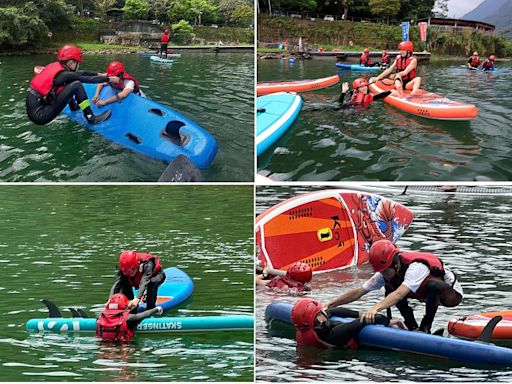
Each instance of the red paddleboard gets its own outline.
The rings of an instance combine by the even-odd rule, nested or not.
[[[256,218],[256,234],[257,256],[261,265],[272,269],[286,271],[292,263],[300,261],[309,264],[315,273],[344,268],[361,264],[367,261],[369,248],[374,241],[384,238],[397,241],[409,226],[413,219],[413,212],[402,205],[386,198],[377,195],[347,190],[324,190],[300,195],[282,202],[267,210]]]
[[[512,340],[512,311],[506,311],[490,312],[466,316],[457,319],[450,320],[448,324],[448,332],[455,336],[467,339],[477,339],[488,322],[493,318],[497,316],[502,316],[503,318],[496,326],[492,334],[492,340]]]

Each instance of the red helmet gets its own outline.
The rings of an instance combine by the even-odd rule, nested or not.
[[[489,58],[489,60],[493,61],[497,59],[496,58],[494,55],[490,55]]]
[[[408,41],[402,41],[398,46],[398,50],[403,50],[412,52],[414,51],[414,47],[412,42]]]
[[[392,265],[394,256],[400,251],[390,240],[385,239],[381,239],[373,243],[370,248],[369,253],[369,261],[373,268],[375,272],[381,272],[388,268]]]
[[[293,280],[304,284],[312,280],[312,272],[311,268],[308,264],[300,262],[296,262],[289,267],[287,271],[286,276]]]
[[[365,48],[364,51],[364,53],[369,53],[370,52],[369,48]]]
[[[65,45],[58,51],[57,56],[58,60],[62,61],[66,61],[72,59],[77,60],[75,61],[82,62],[83,60],[82,55],[82,51],[77,47],[73,45]]]
[[[117,76],[121,73],[127,72],[126,71],[124,66],[121,62],[115,61],[109,64],[107,68],[107,76]]]
[[[322,310],[322,305],[317,301],[309,298],[305,298],[297,301],[292,308],[291,317],[292,322],[296,329],[301,329],[301,330],[314,328],[314,322],[316,317]]]
[[[136,273],[139,266],[138,263],[138,259],[136,251],[131,250],[129,251],[124,251],[120,254],[119,263],[119,267],[122,273],[126,276],[132,276]]]
[[[163,30],[163,32],[166,36],[169,32],[169,31],[167,28]]]
[[[123,310],[127,308],[129,301],[127,297],[123,294],[119,293],[112,296],[111,296],[106,306],[106,309],[113,310]]]
[[[367,86],[369,85],[368,82],[365,78],[358,78],[353,81],[353,88],[356,89],[360,87]]]

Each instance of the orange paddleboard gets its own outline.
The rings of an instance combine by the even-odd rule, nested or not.
[[[395,241],[406,231],[413,219],[413,212],[402,205],[386,198],[377,195],[338,189],[307,193],[284,201],[267,210],[256,218],[256,235],[257,255],[261,265],[272,269],[286,271],[292,263],[299,261],[309,264],[314,272],[319,272],[340,269],[361,264],[367,261],[369,248],[374,241],[385,238]]]
[[[287,81],[265,82],[257,83],[257,96],[280,92],[299,92],[310,91],[332,86],[340,81],[339,75],[332,76],[318,79],[308,80]]]
[[[512,340],[512,311],[506,311],[490,312],[466,316],[456,319],[450,320],[448,324],[448,332],[455,336],[467,339],[477,339],[481,334],[484,328],[491,319],[497,316],[502,316],[503,318],[496,326],[493,332],[492,337],[493,340]]]

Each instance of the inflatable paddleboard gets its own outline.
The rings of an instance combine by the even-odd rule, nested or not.
[[[174,267],[171,267],[164,270],[166,277],[165,281],[158,287],[157,305],[161,306],[165,312],[178,305],[190,297],[193,291],[194,287],[192,279],[185,272],[178,268]],[[146,302],[141,302],[138,307],[138,312],[141,312],[146,309]],[[138,291],[134,289],[134,296]]]
[[[298,116],[302,105],[302,101],[301,97],[295,94],[287,93],[275,93],[273,94],[257,97],[256,137],[257,155],[261,154],[277,141],[292,124]]]
[[[328,77],[310,80],[285,81],[267,82],[263,82],[257,83],[256,89],[257,91],[257,96],[280,92],[298,92],[309,91],[329,87],[341,81],[338,75]]]
[[[157,56],[160,54],[157,52],[141,52],[138,54],[142,57],[148,57]],[[169,57],[174,58],[180,58],[181,56],[181,54],[177,53],[168,53],[167,55],[168,59]]]
[[[431,119],[448,120],[469,120],[477,117],[478,111],[475,105],[457,102],[437,94],[420,89],[414,96],[410,96],[410,90],[404,90],[404,97],[400,98],[396,96],[390,95],[384,98],[385,102],[397,108],[409,113],[417,116]],[[373,94],[377,94],[386,91],[395,89],[393,83],[389,80],[385,79],[377,82],[372,77],[369,87]]]
[[[151,56],[150,59],[151,62],[159,64],[172,64],[175,62],[173,61],[175,60],[162,58],[158,56]]]
[[[369,67],[353,64],[353,65],[338,63],[336,63],[336,67],[341,69],[345,69],[355,71],[381,71],[382,69],[378,66],[373,67]]]
[[[496,326],[492,334],[492,340],[501,341],[508,341],[512,340],[512,311],[508,311],[502,311],[477,314],[466,316],[456,319],[450,320],[447,328],[449,333],[455,336],[466,339],[478,339],[488,322],[493,318],[500,315],[502,319]]]
[[[379,325],[368,325],[359,332],[357,339],[360,345],[366,347],[403,351],[455,360],[470,363],[490,365],[512,365],[512,349],[491,345],[433,335],[392,328]],[[266,321],[270,323],[277,320],[291,325],[291,316],[292,304],[274,301],[266,309]],[[330,319],[346,322],[355,320],[336,317]]]
[[[173,333],[198,332],[231,331],[253,331],[254,323],[254,317],[251,315],[224,315],[222,316],[188,317],[160,317],[144,319],[137,327],[136,333],[162,333],[166,334]],[[31,333],[47,331],[58,333],[74,333],[83,332],[88,333],[95,332],[96,328],[96,319],[90,318],[46,318],[42,319],[32,319],[26,322],[26,330]]]
[[[265,211],[256,218],[256,251],[261,266],[267,266],[272,269],[286,271],[292,263],[300,261],[310,265],[314,273],[340,269],[362,264],[367,261],[370,246],[376,240],[387,238],[395,242],[402,236],[413,220],[413,212],[402,205],[381,196],[347,190],[333,189],[303,194],[282,202]]]

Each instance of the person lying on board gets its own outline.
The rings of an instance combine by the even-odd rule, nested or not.
[[[480,65],[481,61],[478,56],[478,52],[476,51],[474,51],[472,55],[472,56],[469,57],[467,64],[468,69],[478,69],[478,68]]]
[[[135,329],[141,321],[156,314],[162,315],[163,311],[162,307],[158,306],[144,311],[140,313],[132,313],[128,307],[129,301],[125,295],[119,293],[111,296],[96,323],[96,337],[106,341],[128,341],[132,339],[135,333]]]
[[[494,55],[490,55],[483,63],[481,67],[481,70],[484,71],[493,71],[495,70],[494,63],[495,59],[496,59]]]
[[[117,83],[121,80],[116,76],[107,77],[103,74],[78,70],[80,64],[83,60],[81,51],[78,47],[71,45],[65,45],[58,51],[57,56],[58,61],[47,65],[31,80],[26,99],[27,115],[32,122],[39,125],[44,125],[54,120],[68,104],[72,111],[82,110],[85,117],[90,124],[97,124],[108,119],[112,112],[108,110],[99,115],[95,116],[90,106],[90,102],[82,83],[101,83],[106,82]]]
[[[260,275],[256,275],[256,285],[266,286],[266,287],[281,291],[286,290],[288,291],[293,290],[298,293],[312,290],[306,284],[312,280],[312,272],[311,268],[308,264],[300,262],[294,262],[288,269],[285,276],[273,275],[275,276],[269,275],[267,267],[263,269],[263,274]]]
[[[405,324],[409,330],[417,330],[430,334],[433,321],[440,304],[446,307],[457,307],[463,300],[463,288],[453,272],[434,254],[422,252],[401,252],[390,240],[379,240],[371,245],[369,253],[369,261],[375,273],[362,287],[353,289],[328,302],[327,309],[356,301],[367,293],[384,287],[386,294],[384,298],[370,308],[361,318],[367,322],[373,323],[379,311],[396,306],[404,318]],[[408,303],[408,298],[424,301],[426,307],[425,314],[418,328],[414,313]]]
[[[345,96],[349,91],[349,86],[348,82],[342,83],[342,91],[339,97],[338,103],[342,106],[346,106],[351,107],[360,106],[365,107],[371,104],[375,100],[382,99],[391,94],[391,91],[386,91],[379,93],[381,94],[374,95],[370,92],[369,88],[369,84],[367,80],[363,78],[358,78],[353,81],[353,89],[352,94],[349,100],[344,103]]]
[[[137,252],[133,250],[124,251],[120,254],[117,278],[113,285],[110,293],[110,297],[117,293],[122,293],[130,300],[128,304],[128,309],[136,308],[146,294],[146,306],[148,310],[154,308],[156,304],[158,287],[164,282],[166,277],[160,262],[159,258],[151,254]],[[138,289],[137,297],[134,298],[133,288]]]
[[[111,103],[120,101],[128,96],[132,92],[144,97],[144,95],[139,87],[139,81],[128,73],[127,73],[124,65],[118,61],[114,61],[109,64],[107,68],[107,76],[112,77],[117,77],[121,80],[116,83],[101,83],[97,86],[95,95],[92,100],[99,108]],[[100,100],[100,93],[103,87],[108,85],[122,91],[113,96],[103,100]]]
[[[356,349],[358,344],[355,338],[362,329],[367,325],[360,316],[359,312],[339,307],[325,310],[320,302],[309,298],[305,298],[297,301],[292,308],[291,317],[292,322],[296,330],[296,340],[298,344],[310,345],[322,348],[331,348],[335,347],[342,348],[348,346],[349,348]],[[391,320],[382,315],[376,315],[373,323],[402,328],[406,327],[398,320]],[[343,322],[330,319],[333,317],[354,318],[355,320],[348,322]]]
[[[367,48],[365,48],[361,56],[360,57],[359,65],[361,66],[370,67],[378,66],[381,64],[377,63],[374,63],[372,64],[370,56],[370,50]]]
[[[416,76],[417,64],[417,58],[413,55],[414,47],[412,42],[408,41],[403,41],[397,46],[400,53],[396,58],[392,65],[376,78],[377,81],[389,77],[394,80],[394,84],[397,91],[397,96],[401,98],[403,97],[403,90],[413,90],[409,95],[414,95],[420,87],[421,83],[421,77]],[[396,72],[395,75],[391,73]]]

